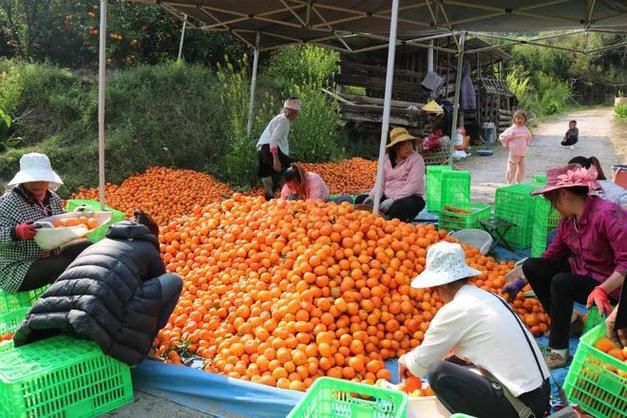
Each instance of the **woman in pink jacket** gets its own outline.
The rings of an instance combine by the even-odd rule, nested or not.
[[[327,200],[329,195],[328,188],[321,176],[313,172],[306,172],[300,165],[293,163],[284,173],[283,178],[285,183],[281,191],[281,198],[284,200]]]
[[[526,126],[528,119],[527,114],[521,110],[517,110],[513,117],[513,124],[501,134],[499,138],[504,147],[509,148],[509,152],[506,176],[508,184],[521,183],[524,177],[525,169],[525,160],[532,137],[531,133]]]
[[[425,206],[424,195],[425,188],[424,184],[425,166],[424,161],[420,154],[414,150],[414,146],[416,139],[404,128],[393,128],[390,134],[390,142],[387,146],[387,152],[384,162],[383,194],[379,208],[388,218],[397,218],[405,222],[412,222]],[[375,188],[369,194],[360,196],[356,199],[355,204],[371,204],[374,200]]]

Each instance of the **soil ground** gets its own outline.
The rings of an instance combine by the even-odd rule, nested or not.
[[[602,164],[606,177],[611,178],[611,166],[615,164],[625,164],[627,160],[627,122],[617,121],[613,116],[613,108],[598,108],[569,113],[552,119],[541,124],[531,130],[534,135],[526,161],[526,172],[525,181],[530,181],[534,175],[544,173],[547,168],[565,165],[574,156],[596,156]],[[456,168],[470,171],[472,178],[472,200],[482,202],[493,202],[495,190],[505,184],[505,173],[507,161],[507,150],[498,143],[494,148],[494,155],[489,157],[472,156],[455,164]],[[559,144],[568,128],[568,121],[577,120],[579,131],[579,142],[573,151]]]

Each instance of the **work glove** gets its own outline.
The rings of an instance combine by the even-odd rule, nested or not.
[[[611,313],[612,307],[609,301],[608,294],[606,290],[600,286],[597,286],[589,295],[587,299],[587,307],[589,308],[594,304],[598,307],[599,312],[607,316]]]
[[[291,193],[287,196],[287,200],[290,201],[295,201],[300,200],[300,197],[298,193]]]
[[[32,240],[36,233],[36,226],[31,222],[29,222],[20,224],[15,227],[15,237],[19,240]]]
[[[372,196],[368,196],[362,203],[363,205],[367,205],[372,206],[374,203],[374,198]]]
[[[394,202],[394,200],[392,199],[387,199],[383,201],[382,201],[379,206],[379,210],[383,212],[387,212],[391,207]]]
[[[515,299],[518,294],[522,289],[525,286],[526,282],[523,278],[519,278],[506,284],[503,288],[501,293],[503,294],[507,293],[509,301]]]

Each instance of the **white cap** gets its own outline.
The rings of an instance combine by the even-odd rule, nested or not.
[[[302,106],[302,100],[298,99],[287,99],[284,103],[284,108],[297,111],[300,111]]]
[[[449,283],[462,279],[479,275],[482,273],[466,265],[465,254],[461,246],[457,244],[446,242],[440,242],[432,246],[428,249],[426,261],[426,267],[425,271],[411,281],[411,287],[416,288],[424,288],[440,286]]]
[[[50,188],[54,190],[64,183],[54,170],[52,170],[49,158],[46,155],[38,153],[29,153],[23,155],[20,160],[20,170],[8,184],[9,187],[14,187],[24,183],[44,181],[50,184]]]

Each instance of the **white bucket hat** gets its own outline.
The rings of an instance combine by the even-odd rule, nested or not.
[[[50,188],[54,190],[64,183],[54,170],[52,170],[49,158],[46,155],[38,153],[29,153],[23,155],[20,160],[20,170],[8,184],[9,187],[14,187],[24,183],[44,181],[50,184]]]
[[[465,255],[461,245],[447,242],[440,242],[432,246],[428,249],[426,261],[426,267],[425,271],[411,281],[411,287],[416,288],[421,288],[436,287],[462,279],[479,275],[482,273],[470,267],[466,264]]]

